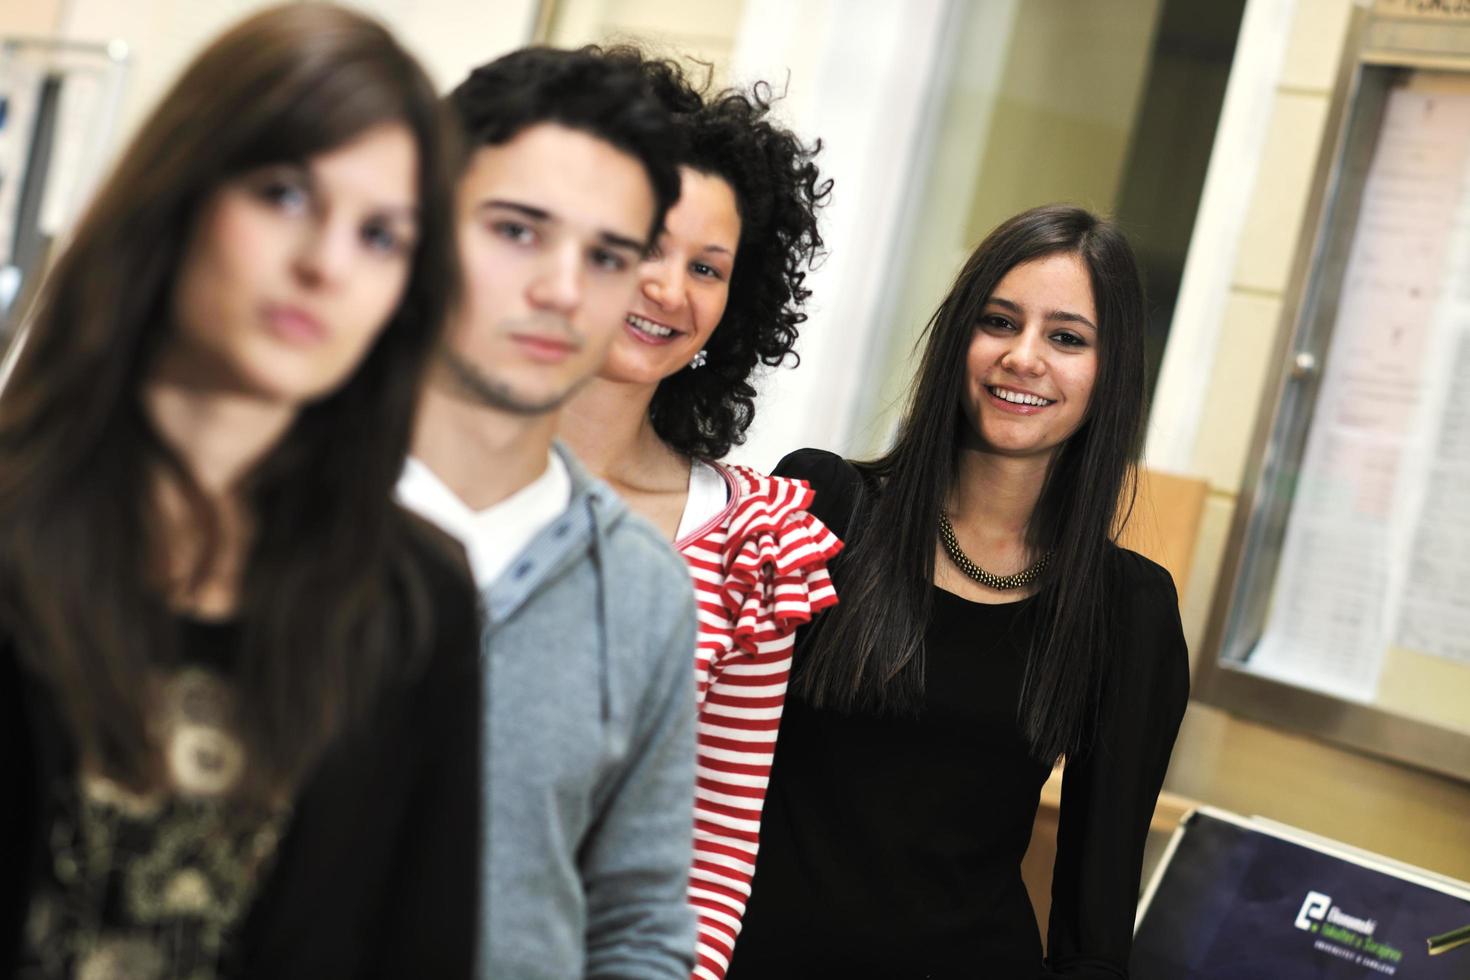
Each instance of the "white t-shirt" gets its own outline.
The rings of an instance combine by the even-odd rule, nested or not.
[[[408,459],[396,489],[397,497],[403,505],[436,524],[463,544],[477,586],[482,592],[489,587],[540,531],[570,506],[572,488],[570,475],[564,462],[555,451],[550,451],[546,468],[540,476],[499,503],[480,511],[472,510],[424,463],[412,457]]]
[[[696,459],[691,461],[690,474],[686,502],[675,537],[675,542],[681,542],[698,531],[722,512],[728,503],[729,487],[723,474],[716,468],[703,461]]]

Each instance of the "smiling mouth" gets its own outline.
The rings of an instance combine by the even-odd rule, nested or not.
[[[625,322],[637,334],[653,342],[665,342],[681,335],[679,331],[657,322],[635,314],[628,314],[625,318]]]
[[[1037,407],[1044,407],[1055,403],[1055,400],[1050,400],[1034,395],[1002,387],[986,385],[986,390],[995,397],[1013,404]]]

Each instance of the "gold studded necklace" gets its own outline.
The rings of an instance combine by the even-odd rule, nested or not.
[[[1043,553],[1033,565],[1012,575],[998,576],[988,572],[976,565],[961,549],[948,514],[941,510],[939,520],[940,538],[947,554],[957,567],[969,577],[991,589],[1003,591],[1019,588],[1033,583],[1045,568],[1051,553]]]

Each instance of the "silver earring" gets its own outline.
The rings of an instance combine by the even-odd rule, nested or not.
[[[707,351],[701,348],[692,359],[688,366],[692,369],[697,369],[704,366],[708,360]]]

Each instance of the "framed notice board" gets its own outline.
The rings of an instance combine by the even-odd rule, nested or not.
[[[0,343],[15,327],[28,294],[39,282],[54,244],[64,237],[88,198],[112,149],[112,135],[125,80],[128,50],[123,42],[96,44],[49,37],[0,37]]]
[[[1315,232],[1302,245],[1292,274],[1279,351],[1211,615],[1200,687],[1203,698],[1243,715],[1299,730],[1461,779],[1470,779],[1470,1],[1382,0],[1355,13],[1308,212]]]

